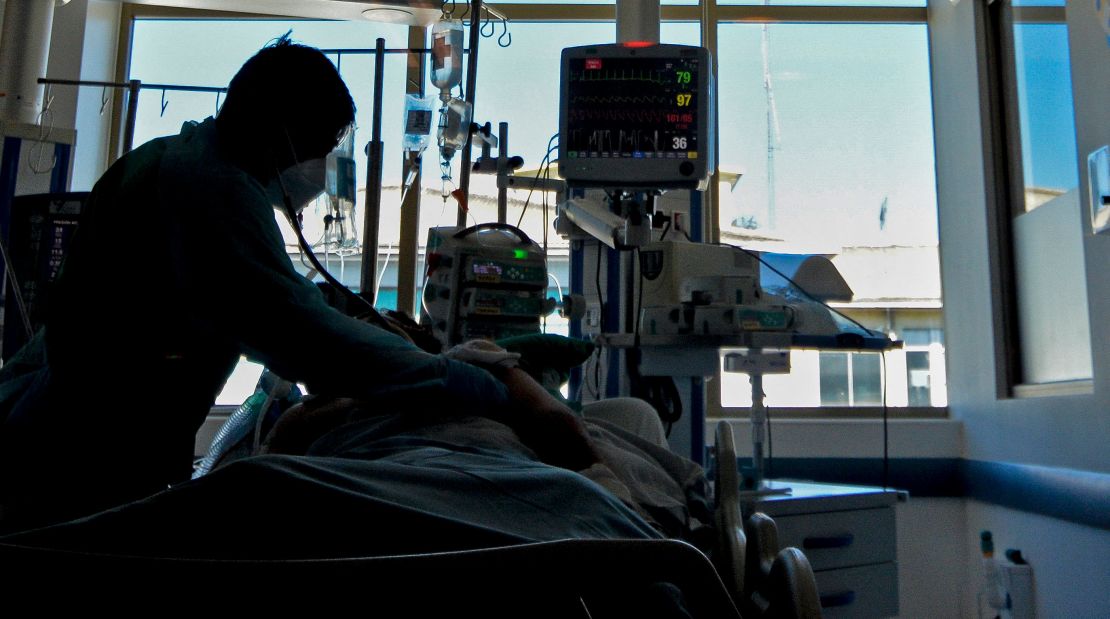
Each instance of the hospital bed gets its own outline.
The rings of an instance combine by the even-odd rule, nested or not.
[[[188,605],[221,600],[226,592],[215,583],[259,583],[248,590],[266,595],[262,601],[252,594],[251,605],[313,604],[336,608],[369,603],[396,609],[383,615],[426,616],[448,614],[484,616],[555,617],[660,616],[658,604],[671,600],[666,585],[681,591],[681,604],[694,617],[738,617],[772,617],[820,617],[809,564],[797,549],[778,550],[770,519],[753,517],[743,523],[734,491],[739,486],[734,467],[717,467],[718,506],[716,528],[721,539],[713,563],[695,547],[678,540],[574,539],[455,551],[334,559],[284,560],[223,560],[128,556],[34,548],[13,543],[0,544],[0,570],[6,573],[5,599],[29,595],[45,583],[65,583],[66,590],[83,592],[94,606],[126,600],[138,592],[172,591],[175,583],[187,583]],[[718,428],[718,456],[721,462],[735,462],[730,432]],[[635,615],[623,612],[647,604]],[[248,528],[253,522],[227,523]]]
[[[669,582],[680,588],[694,617],[738,617],[728,593],[705,556],[688,544],[672,540],[571,540],[467,551],[367,558],[297,561],[215,561],[97,555],[0,545],[0,563],[7,568],[4,599],[8,602],[48,583],[52,589],[63,583],[66,590],[91,594],[90,605],[121,601],[126,608],[130,596],[144,597],[142,592],[182,593],[168,597],[193,607],[213,602],[226,609],[240,607],[275,608],[287,605],[313,604],[322,609],[375,607],[382,616],[427,616],[443,612],[452,616],[589,617],[585,611],[600,594],[609,599],[632,592],[638,595],[655,582]],[[238,592],[229,602],[227,594]]]

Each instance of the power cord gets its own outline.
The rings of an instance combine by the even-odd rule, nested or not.
[[[377,310],[370,301],[351,290],[328,272],[318,260],[308,243],[303,234],[300,220],[288,194],[283,185],[283,201],[286,211],[286,215],[297,236],[304,257],[307,257],[315,270],[322,275],[331,286],[350,301],[354,301],[359,305],[364,306],[365,312],[359,315],[360,318],[368,318],[371,323],[388,331],[393,331],[388,322]]]
[[[669,437],[674,424],[680,419],[683,411],[681,398],[673,378],[665,376],[656,376],[644,377],[639,370],[642,353],[640,346],[641,324],[645,278],[641,260],[640,248],[633,248],[638,276],[637,302],[634,318],[634,344],[627,354],[631,396],[646,400],[656,411],[665,427],[665,434]]]
[[[549,174],[551,162],[550,157],[551,153],[558,149],[558,145],[553,145],[555,141],[559,138],[559,133],[555,133],[549,140],[545,156],[541,162],[536,174],[532,181],[523,207],[517,223],[518,229],[521,225],[526,211],[529,205],[531,197],[536,187],[539,183],[541,174],[545,174],[545,168],[547,172],[544,179],[549,178]],[[544,193],[546,198],[546,190]]]
[[[766,423],[767,433],[767,441],[766,478],[773,478],[773,443],[772,424],[771,407],[765,406]]]
[[[6,268],[7,278],[9,279],[20,317],[23,326],[28,340],[32,338],[34,334],[34,330],[30,318],[29,312],[23,296],[23,291],[11,260],[7,245],[1,238],[0,240],[0,251]]]
[[[887,395],[888,386],[886,360],[886,355],[885,351],[881,351],[881,372],[882,390],[883,450],[882,473],[882,481],[884,490],[889,487],[889,440],[888,423],[889,419]]]

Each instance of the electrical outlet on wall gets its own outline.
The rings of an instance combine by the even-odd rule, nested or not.
[[[1027,564],[1005,564],[1002,570],[1003,576],[1003,585],[1006,591],[1005,610],[1003,617],[1010,619],[1034,619],[1035,613],[1032,567]]]
[[[1002,585],[1005,591],[1005,602],[1002,617],[1006,619],[1035,619],[1034,583],[1032,567],[1028,564],[1018,549],[1008,549],[1005,554],[1007,560],[1001,564],[1001,576]]]

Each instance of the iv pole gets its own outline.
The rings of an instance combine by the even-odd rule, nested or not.
[[[75,80],[44,78],[39,78],[37,83],[47,85],[90,86],[117,89],[126,89],[128,93],[123,131],[123,154],[133,149],[134,136],[137,117],[139,91],[143,89],[167,91],[196,92],[202,92],[222,94],[228,90],[224,87],[216,87],[164,84],[144,83],[139,80],[131,80],[127,82],[116,82],[85,80]]]
[[[482,0],[472,0],[470,10],[469,55],[467,66],[465,100],[470,106],[471,110],[474,110],[476,87],[478,52],[482,4]],[[473,133],[469,131],[460,156],[460,175],[459,190],[465,201],[469,199],[469,186],[470,182]],[[464,203],[460,203],[460,207],[457,214],[457,225],[465,228],[467,211],[463,208]]]

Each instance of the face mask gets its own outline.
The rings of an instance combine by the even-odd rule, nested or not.
[[[284,194],[288,194],[292,206],[298,212],[325,191],[326,165],[326,158],[318,158],[298,163],[284,170],[276,177],[269,182],[266,188],[267,194],[275,208],[284,208]]]

